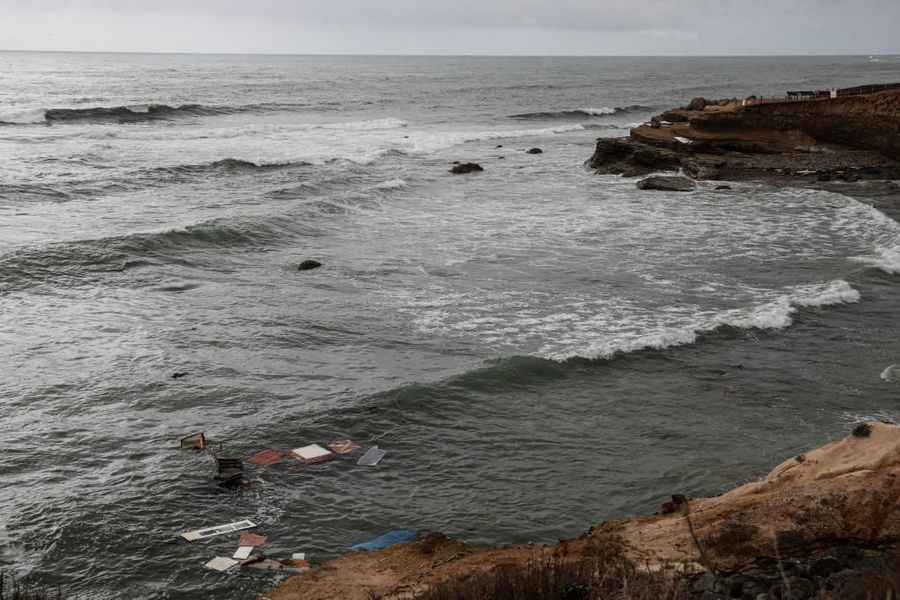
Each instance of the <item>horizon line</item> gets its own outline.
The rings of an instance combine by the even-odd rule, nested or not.
[[[393,53],[383,52],[363,53],[349,52],[345,53],[287,52],[238,52],[163,50],[64,50],[4,49],[0,48],[0,53],[63,54],[78,54],[153,55],[220,56],[264,56],[327,57],[399,57],[422,58],[426,57],[465,58],[743,58],[778,57],[900,57],[900,51],[888,53],[869,52],[831,53],[820,52],[802,53],[793,52],[781,53],[720,53],[702,54],[698,53],[670,54],[530,54],[482,53]]]

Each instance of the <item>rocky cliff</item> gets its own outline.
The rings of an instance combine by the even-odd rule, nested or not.
[[[636,593],[638,584],[648,586],[647,577],[656,577],[654,590],[667,589],[665,597],[691,599],[781,597],[808,598],[866,598],[876,585],[890,585],[895,572],[893,558],[900,545],[900,426],[876,422],[859,424],[848,437],[786,460],[764,478],[716,497],[691,499],[675,495],[656,515],[605,522],[579,537],[552,545],[478,549],[433,533],[418,541],[373,553],[355,552],[290,579],[264,597],[273,600],[348,600],[463,597],[455,587],[452,592],[441,591],[455,582],[472,581],[503,569],[508,584],[510,568],[534,568],[534,564],[575,564],[592,559],[586,586],[603,585],[607,589],[630,589],[629,598],[662,597]],[[609,559],[612,551],[634,568],[623,570],[620,563]]]
[[[863,178],[894,179],[900,177],[900,89],[863,95],[745,106],[737,101],[712,104],[692,103],[688,108],[670,110],[652,119],[649,123],[633,129],[628,137],[598,140],[596,150],[588,164],[599,172],[635,176],[661,170],[682,169],[690,176],[699,179],[796,178],[811,180],[843,179],[851,181]]]

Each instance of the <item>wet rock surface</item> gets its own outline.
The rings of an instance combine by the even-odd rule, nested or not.
[[[848,182],[900,178],[900,89],[838,100],[743,106],[737,100],[708,101],[697,97],[686,108],[672,109],[652,118],[649,123],[632,129],[628,137],[597,140],[595,151],[588,164],[599,173],[638,176],[666,170],[682,170],[691,178],[705,180],[779,180],[789,183]]]
[[[688,178],[675,176],[653,176],[639,181],[636,185],[638,189],[647,190],[689,192],[695,189],[695,183]]]
[[[320,267],[323,265],[319,261],[308,259],[301,262],[298,266],[298,270],[305,271],[315,269]]]
[[[476,163],[469,162],[467,163],[462,163],[456,164],[450,169],[450,173],[455,174],[465,174],[484,171],[483,167]]]

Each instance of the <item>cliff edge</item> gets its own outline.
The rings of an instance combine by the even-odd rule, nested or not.
[[[659,593],[662,577],[670,598],[734,598],[783,597],[787,589],[794,598],[843,598],[868,593],[895,575],[895,553],[900,544],[900,427],[875,421],[858,425],[850,436],[781,463],[762,480],[746,484],[718,497],[693,499],[676,496],[655,515],[604,522],[580,537],[549,545],[479,549],[431,532],[416,542],[372,553],[354,552],[288,580],[263,598],[274,600],[305,600],[430,598],[463,597],[456,587],[450,594],[445,588],[503,572],[508,585],[510,569],[535,569],[534,565],[580,564],[591,560],[587,583],[608,586],[618,578],[635,592],[637,582],[655,577],[653,593]],[[633,592],[631,598],[646,597]]]
[[[656,171],[681,169],[695,179],[717,179],[798,178],[816,181],[900,178],[900,88],[833,98],[817,98],[800,101],[782,101],[745,104],[736,100],[710,103],[697,99],[685,108],[670,110],[631,130],[627,138],[600,138],[588,165],[602,173],[637,176]]]

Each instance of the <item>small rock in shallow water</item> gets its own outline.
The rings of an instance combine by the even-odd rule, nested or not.
[[[535,147],[536,148],[532,148],[525,152],[528,154],[532,154],[534,155],[543,153],[543,150]]]
[[[867,423],[860,423],[856,425],[852,431],[852,435],[855,437],[864,438],[870,436],[872,430],[871,426]]]
[[[695,190],[695,185],[693,181],[684,177],[674,176],[653,176],[642,180],[637,183],[638,189],[645,190],[677,191],[684,192]]]
[[[463,174],[475,172],[480,172],[484,170],[479,164],[475,163],[464,163],[460,164],[457,164],[450,169],[451,174]]]
[[[732,187],[728,185],[718,185],[720,186],[716,186],[715,190],[732,190]]]
[[[321,267],[322,265],[321,263],[315,260],[305,260],[298,265],[298,270],[302,271],[315,269]]]
[[[179,379],[187,376],[189,374],[185,372],[176,372],[171,375],[172,380],[173,379]]]

